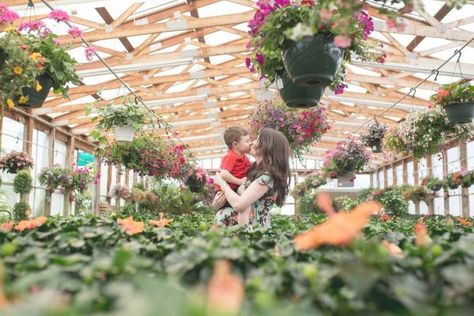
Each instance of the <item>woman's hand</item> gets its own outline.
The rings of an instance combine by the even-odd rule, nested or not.
[[[222,188],[227,184],[220,176],[218,173],[214,178],[214,183],[218,185]]]

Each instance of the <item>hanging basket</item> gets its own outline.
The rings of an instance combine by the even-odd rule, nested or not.
[[[0,70],[3,66],[3,65],[5,62],[7,55],[4,49],[2,48],[0,48]]]
[[[307,87],[296,85],[289,77],[286,71],[280,73],[279,87],[280,95],[285,103],[288,107],[297,108],[307,108],[312,107],[317,105],[324,92],[324,87],[318,86]]]
[[[22,92],[25,97],[28,97],[28,101],[25,103],[19,103],[18,101],[18,106],[21,106],[35,108],[41,107],[46,99],[50,90],[53,85],[53,80],[51,76],[47,74],[43,74],[35,78],[41,86],[41,88],[38,92],[34,87],[23,87]]]
[[[447,114],[448,119],[453,123],[470,123],[473,121],[474,115],[474,103],[453,103],[445,106],[444,108]]]
[[[197,179],[196,176],[192,175],[187,179],[186,184],[191,192],[196,193],[202,192],[204,190],[204,186],[202,182]]]
[[[317,35],[305,37],[299,42],[290,41],[289,45],[283,52],[283,63],[290,77],[294,83],[303,86],[308,86],[319,85],[325,87],[331,84],[340,66],[342,58],[342,50],[333,44],[334,36],[326,34],[315,34]]]
[[[453,190],[458,188],[459,186],[459,184],[450,184],[452,185],[448,185],[449,189],[452,189]]]
[[[433,185],[431,188],[432,191],[435,192],[440,191],[442,187],[442,185]]]
[[[115,127],[114,131],[115,135],[115,138],[117,142],[132,142],[134,138],[135,134],[133,127],[129,126],[117,126],[119,127]]]
[[[372,152],[375,153],[381,153],[382,151],[382,145],[383,144],[379,143],[378,144],[371,146]]]

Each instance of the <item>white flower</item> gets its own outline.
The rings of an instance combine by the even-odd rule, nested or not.
[[[307,36],[312,36],[313,34],[311,28],[306,25],[301,24],[303,23],[298,23],[293,29],[290,38],[294,41],[302,40],[301,39],[302,37]]]

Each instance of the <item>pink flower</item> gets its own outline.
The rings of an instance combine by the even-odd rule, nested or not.
[[[337,35],[334,39],[334,43],[337,47],[342,48],[346,48],[351,46],[352,41],[349,37],[341,35]]]
[[[93,58],[96,53],[97,49],[97,48],[93,46],[90,46],[85,49],[85,56],[88,61],[92,61]]]
[[[35,31],[39,30],[45,27],[45,23],[42,21],[39,20],[37,21],[24,22],[19,25],[17,29],[18,31],[22,31],[24,30],[28,32]]]
[[[68,34],[72,36],[74,38],[82,38],[82,32],[78,27],[74,26],[73,26],[68,30]]]
[[[60,46],[61,46],[62,42],[61,43],[60,39],[56,38],[53,39],[55,40],[53,40],[55,44],[55,45]]]
[[[256,56],[256,61],[261,65],[265,64],[264,63],[265,58],[264,58],[263,54],[259,53],[257,53]]]
[[[52,11],[51,11],[48,17],[48,18],[53,19],[58,22],[67,21],[69,21],[70,18],[68,13],[62,10],[57,9]]]
[[[333,15],[332,11],[328,10],[329,9],[322,8],[320,11],[320,16],[321,20],[323,23],[327,23],[330,22]]]
[[[342,94],[344,93],[344,89],[347,88],[347,85],[342,83],[338,85],[335,90],[335,94],[337,95]]]
[[[19,15],[15,12],[9,9],[4,3],[0,4],[0,23],[11,23],[15,20],[19,18]]]

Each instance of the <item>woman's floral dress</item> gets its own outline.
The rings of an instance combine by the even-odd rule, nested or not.
[[[270,215],[270,210],[275,202],[276,198],[276,195],[273,191],[273,180],[268,173],[265,173],[256,179],[259,183],[267,185],[269,189],[260,199],[251,204],[250,217],[250,225],[259,224],[263,227],[268,228],[271,226]],[[238,225],[237,218],[238,212],[231,207],[226,207],[216,212],[215,221],[217,225],[229,226]],[[249,186],[251,182],[247,181],[245,185],[245,189]]]

